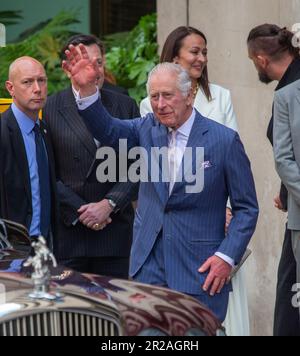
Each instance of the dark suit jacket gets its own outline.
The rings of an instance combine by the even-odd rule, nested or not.
[[[279,82],[275,90],[276,91],[300,79],[300,58],[296,58],[290,65],[285,73],[283,77]],[[280,195],[281,201],[285,210],[287,210],[288,205],[287,203],[288,197],[288,193],[286,187],[282,184],[281,183]],[[271,144],[273,145],[273,112],[270,120],[267,132],[267,136]]]
[[[1,121],[1,139],[0,143],[1,147],[1,169],[0,173],[1,177],[0,182],[0,217],[17,222],[25,226],[29,230],[32,218],[32,198],[31,191],[30,176],[26,152],[22,134],[12,110],[8,109],[2,116]],[[53,234],[56,234],[57,201],[56,196],[56,183],[54,167],[54,159],[50,139],[45,124],[41,122],[42,133],[47,150],[50,172],[52,207],[51,218],[52,226],[51,226]]]
[[[116,92],[120,94],[127,95],[127,96],[129,95],[128,90],[124,88],[110,83],[106,81],[105,81],[103,85],[103,89],[106,90],[108,90]]]
[[[58,238],[59,242],[56,256],[60,259],[79,257],[113,256],[128,257],[130,252],[134,214],[130,201],[135,200],[138,187],[130,183],[99,183],[96,179],[96,168],[99,163],[94,161],[97,148],[93,137],[78,112],[72,89],[68,88],[50,97],[43,112],[44,117],[50,130],[54,151],[59,195],[61,204],[60,209],[61,214]],[[79,217],[77,211],[81,205],[100,201],[106,198],[112,198],[122,210],[112,216],[113,222],[102,231],[94,231],[85,227],[79,222],[75,226],[71,224]],[[104,104],[111,114],[129,119],[140,115],[136,103],[129,97],[102,89],[101,94]]]

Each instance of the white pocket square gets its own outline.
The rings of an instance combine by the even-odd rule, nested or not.
[[[205,169],[212,167],[212,165],[210,161],[206,161],[202,163],[202,168]]]

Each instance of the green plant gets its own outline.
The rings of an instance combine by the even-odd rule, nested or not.
[[[148,74],[151,70],[158,62],[158,53],[156,19],[156,14],[151,15],[147,15],[141,18],[138,25],[125,37],[121,34],[106,37],[106,42],[108,45],[108,52],[106,56],[106,66],[115,76],[118,84],[129,89],[129,94],[139,102],[143,98],[146,96],[146,83]]]
[[[1,23],[6,26],[13,25],[19,23],[19,20],[23,19],[22,14],[21,16],[22,12],[20,11],[0,11],[0,23]]]
[[[17,58],[23,56],[32,56],[41,62],[45,67],[48,78],[48,90],[49,94],[53,93],[66,87],[69,85],[69,80],[61,69],[61,63],[59,55],[61,48],[69,36],[74,33],[69,30],[69,25],[80,22],[77,20],[78,12],[61,12],[50,21],[45,22],[39,30],[35,31],[22,41],[7,45],[6,47],[0,48],[0,97],[10,97],[5,88],[4,84],[7,79],[9,65]]]

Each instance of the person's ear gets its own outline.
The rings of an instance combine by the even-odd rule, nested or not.
[[[187,97],[186,104],[188,106],[193,106],[193,102],[194,98],[193,96],[193,92],[192,87]]]
[[[7,90],[12,98],[14,98],[14,87],[12,82],[10,81],[6,81],[5,84]]]
[[[264,69],[268,66],[269,62],[269,60],[266,56],[258,55],[257,57],[257,61],[260,66]]]

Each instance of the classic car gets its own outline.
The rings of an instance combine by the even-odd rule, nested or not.
[[[214,315],[207,308],[191,297],[168,289],[134,282],[95,275],[82,274],[61,266],[57,266],[54,257],[48,249],[43,238],[33,244],[35,253],[28,257],[32,249],[26,229],[20,225],[0,219],[0,336],[45,336],[88,336],[208,336],[225,335],[224,329]]]

